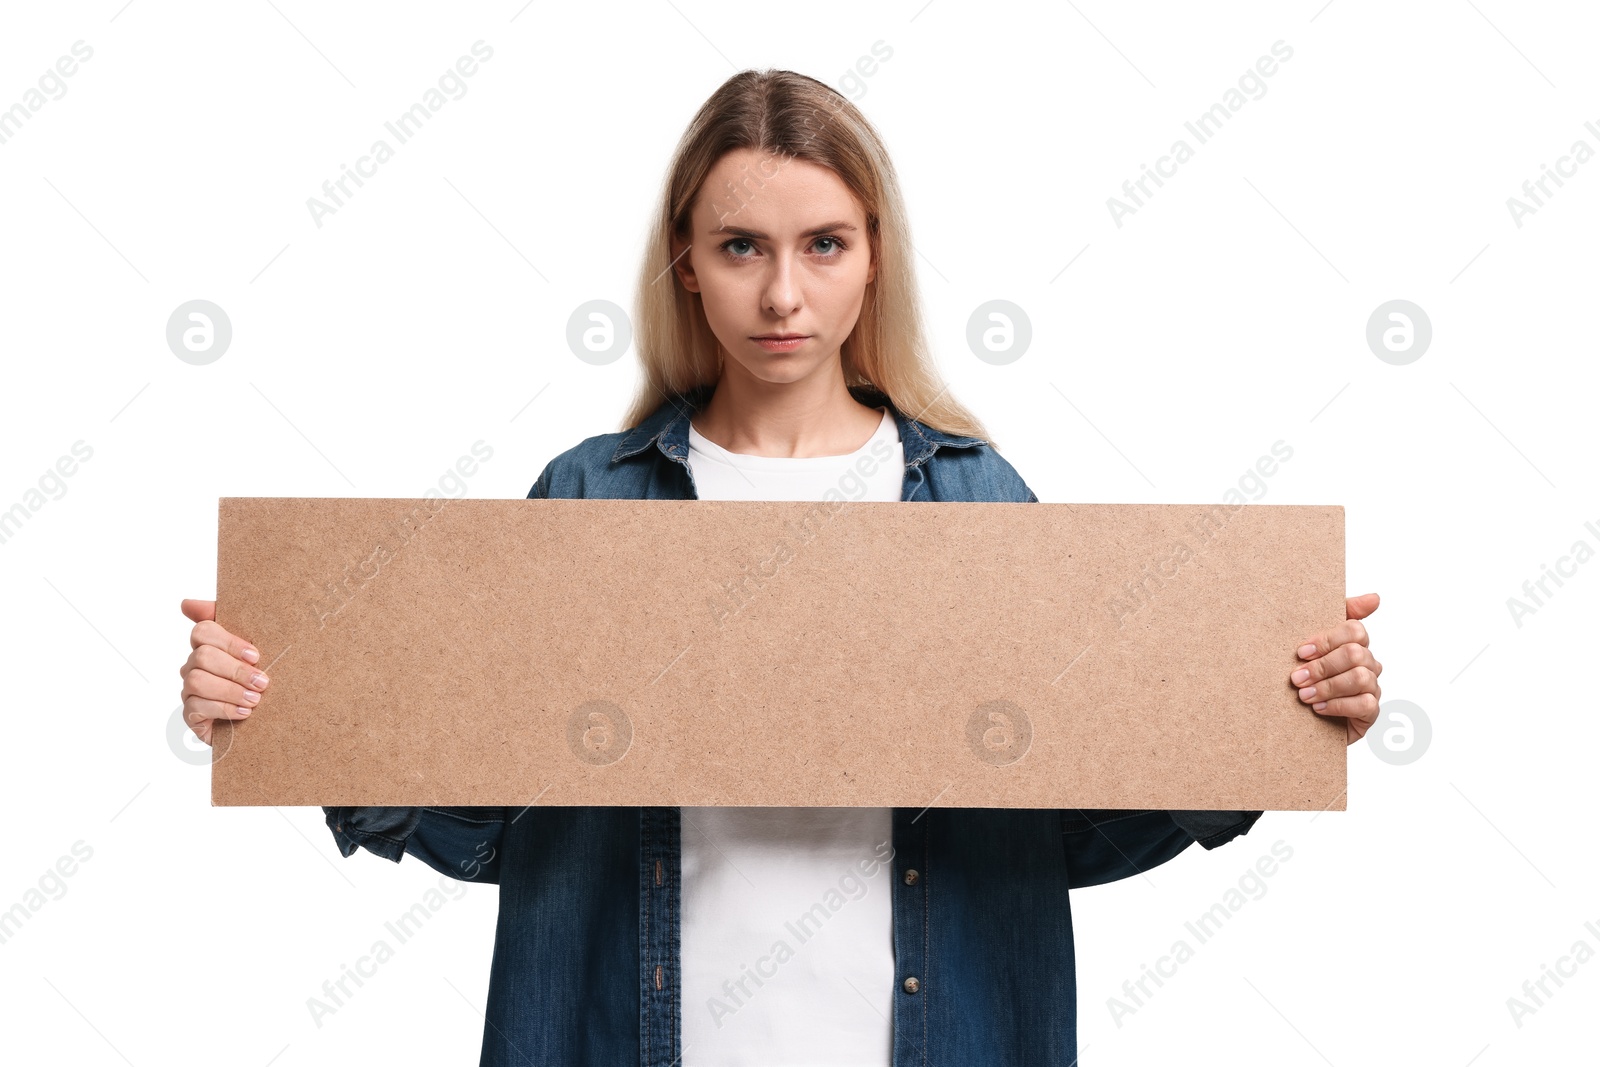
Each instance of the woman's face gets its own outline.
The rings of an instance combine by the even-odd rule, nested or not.
[[[724,374],[739,373],[773,384],[792,383],[836,367],[841,346],[858,320],[866,286],[876,278],[863,209],[833,170],[795,158],[743,149],[727,153],[710,172],[692,209],[690,241],[672,240],[675,269],[686,290],[699,293],[710,326],[726,354]],[[772,335],[803,335],[803,340],[784,344],[763,343],[759,338]]]

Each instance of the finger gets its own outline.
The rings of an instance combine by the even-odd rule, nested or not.
[[[270,680],[259,668],[231,656],[215,646],[203,645],[192,652],[190,658],[191,669],[218,677],[236,685],[242,690],[250,690],[258,693],[266,688]]]
[[[212,735],[213,729],[212,724],[212,720],[204,720],[198,723],[190,724],[190,728],[195,735],[205,744],[209,746],[213,746]]]
[[[184,615],[194,622],[207,621],[215,621],[215,600],[185,599],[181,601],[180,608]]]
[[[218,720],[238,720],[248,717],[248,710],[229,703],[202,699],[195,696],[187,696],[183,702],[184,720],[203,743],[211,746],[214,724]]]
[[[187,710],[192,699],[205,705],[198,709],[207,712],[210,717],[242,718],[247,716],[260,701],[262,695],[259,691],[242,686],[226,678],[198,669],[190,672],[184,681],[181,692]]]
[[[195,696],[185,697],[183,705],[185,722],[198,732],[201,727],[208,727],[213,720],[239,720],[249,717],[250,709],[224,701],[206,700]]]
[[[191,632],[191,646],[197,649],[203,645],[215,646],[235,658],[251,664],[260,663],[260,652],[250,642],[226,630],[213,620],[203,620],[196,623]]]
[[[1376,673],[1364,666],[1357,666],[1318,682],[1298,688],[1297,694],[1303,702],[1313,704],[1335,698],[1352,696],[1365,692],[1376,694],[1379,690]]]
[[[1294,670],[1290,674],[1290,682],[1297,687],[1309,685],[1342,673],[1358,666],[1368,667],[1376,675],[1381,674],[1382,666],[1372,654],[1368,646],[1352,643],[1336,647],[1326,655],[1316,658]]]
[[[1365,693],[1354,696],[1337,698],[1328,702],[1320,707],[1313,705],[1311,710],[1319,715],[1359,719],[1370,722],[1375,721],[1378,711],[1379,699],[1375,694]]]
[[[1357,620],[1348,620],[1328,630],[1307,639],[1298,649],[1298,655],[1302,660],[1325,655],[1341,645],[1352,643],[1367,645],[1369,641],[1369,635],[1363,623]]]
[[[1372,614],[1379,605],[1379,597],[1377,593],[1370,593],[1351,598],[1346,598],[1347,619],[1362,619]]]

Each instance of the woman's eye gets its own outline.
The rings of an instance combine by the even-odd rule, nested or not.
[[[745,238],[733,238],[722,243],[719,247],[724,254],[735,260],[753,258],[749,253],[754,251],[753,242]],[[815,239],[815,244],[826,243],[827,247],[818,250],[822,258],[837,258],[845,249],[845,245],[840,239],[830,236],[823,236]],[[747,251],[743,246],[751,246]]]

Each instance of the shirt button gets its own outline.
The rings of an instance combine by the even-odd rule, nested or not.
[[[914,869],[907,869],[904,874],[904,882],[908,885],[914,885],[918,881],[919,875],[918,871]]]
[[[914,994],[920,989],[920,983],[916,977],[910,976],[905,979],[903,983],[903,987],[906,992]]]

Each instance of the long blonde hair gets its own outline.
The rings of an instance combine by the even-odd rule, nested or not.
[[[875,387],[901,412],[947,434],[977,437],[994,444],[977,418],[954,399],[938,375],[927,348],[916,288],[907,213],[889,155],[876,131],[852,102],[825,84],[807,76],[784,70],[745,70],[727,79],[699,109],[679,142],[664,181],[659,209],[647,240],[635,298],[635,343],[644,376],[620,428],[635,428],[667,398],[719,380],[722,356],[698,295],[683,288],[672,268],[671,237],[689,238],[691,210],[708,173],[728,151],[747,149],[810,162],[834,171],[864,206],[871,245],[877,260],[876,280],[867,284],[858,321],[840,350],[846,384]]]

